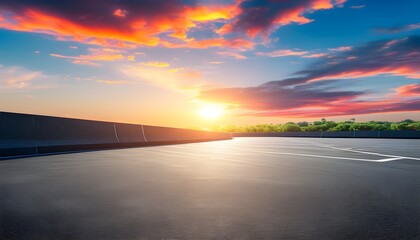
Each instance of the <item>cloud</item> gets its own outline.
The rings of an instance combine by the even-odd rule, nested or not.
[[[399,26],[389,27],[383,27],[375,28],[374,30],[381,33],[390,34],[394,34],[407,31],[415,30],[420,28],[420,23],[414,23],[416,24],[411,24]]]
[[[53,77],[45,75],[40,71],[34,71],[28,70],[24,68],[16,66],[8,67],[0,65],[0,89],[17,90],[40,89],[51,88],[57,86],[53,81]]]
[[[120,9],[116,9],[115,11],[114,9],[113,15],[117,17],[122,17],[122,18],[126,17],[127,13],[127,11],[125,10]]]
[[[280,49],[282,50],[277,50],[269,52],[257,52],[256,55],[261,56],[275,57],[279,57],[296,56],[306,58],[318,58],[325,57],[328,55],[325,53],[313,53],[306,51],[299,51],[287,49]]]
[[[239,50],[244,50],[251,49],[255,46],[254,42],[249,40],[238,38],[226,39],[218,37],[219,38],[213,38],[201,40],[197,40],[192,38],[186,40],[188,41],[179,43],[180,42],[166,42],[162,43],[163,46],[169,48],[186,48],[203,49],[211,47],[228,48]]]
[[[357,78],[381,75],[403,76],[409,78],[420,79],[420,71],[418,66],[420,66],[420,36],[414,35],[405,38],[389,40],[383,40],[371,42],[359,47],[354,47],[350,50],[337,52],[336,54],[330,55],[326,58],[322,58],[305,69],[295,73],[296,77],[268,83],[274,85],[287,86],[307,83],[307,82],[331,79],[348,78]]]
[[[260,34],[266,36],[280,26],[293,23],[304,24],[311,22],[312,20],[304,16],[305,14],[313,12],[317,10],[326,9],[330,9],[336,6],[342,5],[345,1],[341,0],[334,1],[328,0],[284,0],[280,1],[264,0],[247,0],[241,2],[239,6],[240,9],[239,14],[232,22],[223,26],[218,32],[224,34],[237,32],[241,32],[253,38]]]
[[[201,92],[198,98],[204,101],[223,103],[237,106],[246,109],[251,109],[257,111],[262,111],[284,109],[289,109],[301,107],[306,107],[340,101],[347,101],[365,94],[365,92],[349,91],[327,91],[316,89],[297,87],[293,88],[277,87],[264,85],[256,86],[258,87],[238,88],[219,88],[206,90]]]
[[[60,1],[59,4],[49,1],[25,0],[20,1],[6,0],[0,2],[0,28],[18,31],[42,33],[56,36],[60,40],[67,40],[104,46],[125,47],[171,45],[171,46],[205,48],[215,45],[220,47],[220,41],[207,41],[203,39],[188,38],[188,31],[202,28],[201,24],[212,23],[233,18],[237,13],[238,9],[237,4],[200,5],[194,1],[173,0],[169,1],[163,0],[143,0],[137,1],[133,0],[119,1],[106,0],[102,1],[68,0]]]
[[[135,82],[122,80],[95,80],[95,82],[109,85],[122,85],[131,84],[135,84]]]
[[[201,91],[197,97],[201,101],[229,104],[248,111],[245,115],[260,116],[275,116],[304,118],[305,117],[320,117],[408,111],[420,111],[420,84],[411,84],[395,88],[397,95],[393,94],[388,95],[382,100],[373,99],[368,91],[336,91],[333,85],[347,78],[356,78],[380,75],[396,75],[420,79],[420,36],[411,36],[402,39],[382,40],[368,43],[359,47],[354,47],[345,51],[337,51],[333,54],[319,60],[307,68],[296,73],[297,77],[276,81],[271,81],[255,87],[233,88],[214,88]]]
[[[273,116],[277,116],[293,118],[315,118],[339,116],[350,116],[367,114],[382,113],[409,112],[420,111],[420,99],[414,99],[416,100],[394,101],[371,101],[347,102],[341,102],[319,106],[315,106],[307,108],[299,108],[286,110],[274,111],[256,112],[245,114],[249,116],[258,116],[262,117]]]
[[[243,33],[253,38],[260,34],[266,36],[280,26],[295,23],[302,24],[314,21],[304,16],[315,11],[323,9],[330,9],[336,6],[340,6],[346,1],[340,0],[284,0],[280,1],[266,0],[245,0],[209,2],[194,0],[131,0],[119,1],[109,0],[97,1],[75,0],[62,0],[59,5],[53,1],[21,0],[5,0],[0,2],[0,28],[17,31],[41,33],[55,36],[57,40],[72,41],[109,47],[134,48],[141,46],[155,47],[160,46],[171,48],[207,48],[211,47],[245,49],[250,49],[254,47],[254,40],[244,37]],[[212,36],[207,38],[198,38],[190,36],[197,30],[207,32],[201,36]]]
[[[314,54],[304,55],[303,58],[321,58],[327,56],[327,54],[323,53],[316,53]]]
[[[217,54],[224,56],[232,57],[239,60],[247,59],[247,57],[241,54],[233,52],[218,52]]]
[[[281,50],[278,50],[270,52],[257,52],[256,55],[263,56],[276,57],[293,56],[300,56],[304,55],[308,53],[307,51],[297,51],[285,49]]]
[[[352,50],[352,47],[350,46],[341,46],[343,47],[334,48],[330,48],[327,50],[334,51],[347,51]]]
[[[73,64],[78,64],[94,66],[98,66],[100,65],[96,62],[108,62],[120,60],[124,60],[125,56],[123,55],[121,50],[117,50],[108,48],[100,48],[102,49],[94,48],[89,48],[88,50],[88,54],[76,56],[69,56],[58,54],[50,54],[50,56],[58,58],[71,59]]]
[[[189,68],[173,68],[169,69],[165,67],[161,67],[149,66],[148,66],[141,63],[137,64],[124,65],[120,67],[120,71],[133,82],[147,82],[159,87],[175,90],[190,91],[190,90],[195,91],[199,89],[204,86],[207,86],[207,83],[202,79],[202,75],[199,71]]]
[[[395,90],[398,95],[405,97],[410,97],[414,96],[416,97],[420,97],[420,84],[410,84],[408,85],[404,85],[397,88]]]
[[[223,64],[225,62],[217,61],[212,61],[208,63],[215,65]]]
[[[166,62],[154,61],[148,61],[150,62],[145,62],[139,63],[145,66],[152,67],[157,67],[162,68],[169,67],[170,65],[170,64]]]
[[[420,111],[420,101],[418,89],[412,86],[399,89],[399,93],[405,97],[414,96],[418,98],[412,99],[406,99],[394,98],[376,101],[361,100],[370,93],[366,91],[336,91],[325,88],[319,86],[319,83],[313,83],[307,86],[283,87],[275,86],[264,84],[256,87],[240,88],[218,88],[201,91],[197,98],[203,101],[208,102],[218,103],[235,106],[248,112],[240,115],[265,117],[270,116],[276,116],[294,118],[308,118],[353,115],[376,113],[400,112],[407,111]]]
[[[353,9],[359,9],[364,8],[367,6],[365,5],[354,5],[352,6],[349,7]]]

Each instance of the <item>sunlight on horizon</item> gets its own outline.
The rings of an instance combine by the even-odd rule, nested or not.
[[[225,110],[223,106],[215,104],[206,104],[198,112],[201,118],[208,120],[214,120],[219,118],[223,116],[225,112]]]

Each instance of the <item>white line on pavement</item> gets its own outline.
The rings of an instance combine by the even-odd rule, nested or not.
[[[380,160],[367,159],[357,158],[342,157],[336,156],[315,155],[311,154],[303,154],[297,153],[281,152],[263,151],[254,151],[246,150],[247,152],[264,153],[268,154],[285,155],[299,156],[310,157],[320,158],[337,159],[351,160],[360,161],[375,162],[379,162]]]
[[[344,151],[359,153],[371,155],[381,156],[384,157],[388,157],[391,159],[395,158],[402,159],[420,160],[420,158],[408,157],[404,156],[392,155],[383,154],[374,152],[362,151],[346,148],[341,148],[328,145],[317,145],[321,147],[327,148]]]

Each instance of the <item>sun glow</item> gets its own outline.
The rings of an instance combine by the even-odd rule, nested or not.
[[[224,113],[225,110],[223,106],[219,105],[209,105],[211,104],[203,106],[199,111],[199,114],[202,118],[210,120],[217,119],[221,117]]]

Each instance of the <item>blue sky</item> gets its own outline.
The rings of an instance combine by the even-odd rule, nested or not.
[[[0,72],[4,79],[0,81],[0,106],[2,110],[95,119],[186,127],[196,126],[205,127],[215,124],[236,124],[275,123],[288,121],[313,120],[323,117],[339,120],[355,117],[361,120],[402,120],[406,118],[420,119],[420,30],[419,1],[409,0],[403,2],[391,1],[324,0],[274,1],[239,0],[235,1],[125,1],[65,1],[55,4],[31,0],[15,1],[8,0],[0,2]],[[210,105],[216,105],[224,111],[224,115],[216,119],[204,119],[196,113]]]

